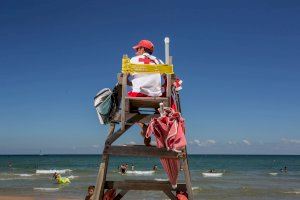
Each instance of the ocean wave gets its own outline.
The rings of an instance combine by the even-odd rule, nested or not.
[[[155,173],[155,171],[151,170],[149,171],[127,171],[126,174],[139,175],[151,175]]]
[[[15,180],[17,179],[15,178],[0,178],[0,181]]]
[[[21,177],[29,177],[33,176],[33,174],[13,174]]]
[[[60,170],[52,169],[50,170],[36,170],[36,174],[54,174],[55,172],[61,174],[63,174],[67,172],[71,172],[73,170],[69,169],[64,169]]]
[[[60,189],[58,188],[48,188],[36,187],[32,189],[36,190],[50,192],[57,191]]]
[[[279,173],[269,173],[269,175],[275,176]]]
[[[72,175],[70,176],[69,176],[66,178],[73,179],[78,178],[80,176],[76,176]]]
[[[298,194],[296,195],[300,194],[300,190],[294,190],[296,191],[291,191],[285,192],[283,193],[292,194]]]
[[[168,181],[168,179],[156,178],[153,180],[160,181]]]
[[[198,187],[192,187],[192,190],[202,190]]]

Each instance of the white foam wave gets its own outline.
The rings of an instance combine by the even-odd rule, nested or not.
[[[295,190],[297,191],[291,191],[285,192],[283,193],[294,194],[298,194],[296,195],[300,194],[300,190]]]
[[[214,173],[209,172],[205,173],[203,173],[201,174],[205,177],[222,177],[223,175],[223,173]]]
[[[150,171],[129,171],[125,172],[128,174],[137,175],[151,175],[156,172],[152,170]]]
[[[80,176],[76,176],[72,175],[70,176],[69,176],[66,178],[73,179],[78,178]]]
[[[34,175],[32,174],[15,174],[15,175],[23,177],[30,177]]]
[[[15,178],[0,178],[0,181],[15,180],[17,179]]]
[[[201,188],[197,187],[192,187],[192,190],[199,190]]]
[[[269,173],[269,175],[275,176],[279,173]]]
[[[60,189],[58,188],[48,188],[36,187],[32,189],[36,190],[50,192],[57,191]]]
[[[156,178],[153,180],[160,181],[168,181],[168,179]]]
[[[54,174],[55,172],[61,174],[63,174],[67,172],[71,172],[73,170],[69,169],[64,169],[60,170],[52,169],[50,170],[36,170],[36,174]]]

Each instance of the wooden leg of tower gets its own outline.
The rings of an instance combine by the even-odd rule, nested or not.
[[[119,200],[129,191],[127,190],[124,190],[120,191],[116,197],[115,196],[114,200]]]
[[[100,198],[101,189],[102,185],[104,185],[103,181],[104,182],[103,178],[104,176],[104,165],[106,164],[102,163],[101,162],[99,169],[97,179],[96,185],[94,193],[93,200],[99,200]]]
[[[183,161],[183,166],[182,166],[184,171],[186,186],[189,197],[189,200],[193,200],[193,196],[192,189],[191,180],[189,168],[188,163],[187,156]]]
[[[171,190],[164,190],[163,192],[172,200],[177,200],[176,196],[173,194]]]
[[[101,200],[103,199],[104,187],[105,184],[107,171],[109,159],[109,155],[105,154],[102,154],[102,161],[99,168],[96,185],[94,194],[93,199],[94,200]],[[112,135],[115,129],[115,124],[110,124],[110,127],[107,139],[108,138]],[[104,149],[104,152],[107,148],[107,144]]]
[[[121,129],[124,130],[125,130],[126,120],[125,103],[125,98],[127,95],[127,80],[128,76],[125,72],[123,75],[122,84],[122,90],[121,107]]]

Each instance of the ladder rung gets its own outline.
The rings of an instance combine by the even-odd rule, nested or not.
[[[105,189],[110,189],[115,188],[113,189],[130,190],[156,190],[160,191],[165,190],[177,190],[186,191],[186,184],[182,183],[178,183],[176,189],[173,189],[171,185],[168,181],[164,181],[146,180],[126,180],[122,181],[106,181],[105,184]]]
[[[154,157],[173,158],[177,158],[181,156],[180,153],[177,153],[173,151],[169,151],[165,148],[158,148],[155,146],[148,147],[143,145],[131,145],[129,146],[106,146],[108,147],[104,150],[103,154],[113,155],[126,156],[137,156]]]

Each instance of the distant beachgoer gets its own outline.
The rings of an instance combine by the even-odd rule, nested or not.
[[[126,172],[126,167],[123,163],[120,167],[120,170],[121,174],[125,174]]]
[[[12,168],[12,163],[10,162],[8,162],[8,167],[11,168]]]
[[[157,165],[154,165],[153,167],[153,171],[157,171],[158,169]]]
[[[284,172],[287,172],[287,167],[285,166],[284,168]]]
[[[131,170],[134,171],[135,169],[135,167],[132,163],[131,168]]]
[[[94,189],[95,191],[95,186],[91,185],[88,187],[88,189],[87,194],[85,198],[85,200],[92,200],[93,199]]]

